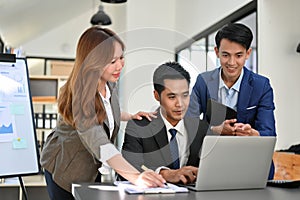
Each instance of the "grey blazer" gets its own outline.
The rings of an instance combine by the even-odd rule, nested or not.
[[[100,156],[100,146],[114,141],[118,132],[120,123],[120,109],[118,99],[118,90],[115,84],[108,84],[111,91],[111,102],[115,123],[115,127],[110,141],[107,135],[109,132],[107,118],[104,122],[103,126],[99,125],[93,127],[83,132],[80,132],[67,124],[60,118],[57,126],[47,138],[43,149],[41,153],[41,157],[40,162],[42,167],[51,173],[53,179],[59,186],[68,191],[71,192],[71,184],[75,182],[94,182],[98,172],[98,168],[101,167]]]

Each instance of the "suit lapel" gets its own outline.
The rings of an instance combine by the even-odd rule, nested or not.
[[[168,162],[170,159],[170,151],[168,147],[168,140],[166,127],[160,114],[159,109],[158,112],[157,119],[154,119],[151,124],[150,128],[154,139],[157,145],[157,149],[162,150],[161,156],[162,156],[165,162],[166,163],[170,163]]]
[[[214,70],[212,74],[211,73],[211,78],[207,80],[206,79],[206,83],[208,88],[209,97],[213,99],[218,100],[218,96],[219,82],[219,72],[220,68],[215,70]]]
[[[240,88],[240,92],[237,105],[237,109],[239,110],[243,110],[247,108],[249,104],[249,101],[252,95],[253,90],[253,86],[251,84],[252,79],[248,70],[244,67],[244,75],[241,84]],[[242,107],[243,106],[245,107]]]
[[[193,118],[184,118],[184,121],[185,127],[187,131],[188,141],[187,145],[189,145],[188,147],[192,148],[190,147],[192,146],[190,146],[194,140],[195,139],[198,127],[198,121],[192,119],[195,119]]]
[[[112,134],[111,141],[113,142],[115,139],[118,133],[120,125],[120,110],[118,94],[118,89],[115,84],[111,83],[108,83],[108,86],[111,92],[111,105],[114,118],[115,127]],[[107,124],[108,126],[108,121],[107,119],[103,122]]]
[[[197,166],[198,164],[198,160],[199,156],[198,156],[201,145],[201,143],[200,141],[196,142],[197,138],[196,137],[198,132],[199,122],[200,121],[197,117],[197,119],[193,118],[185,118],[184,123],[185,121],[185,125],[187,132],[188,135],[187,148],[189,148],[189,154],[188,159],[186,164],[189,165]]]
[[[163,147],[167,144],[168,144],[167,131],[165,126],[163,122],[163,120],[159,112],[157,113],[159,113],[156,120],[152,121],[155,123],[151,123],[151,132],[158,146],[158,148],[162,148]]]

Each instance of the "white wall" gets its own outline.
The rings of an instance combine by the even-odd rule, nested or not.
[[[267,76],[271,79],[271,83],[273,87],[275,96],[275,104],[276,108],[275,112],[278,138],[277,144],[277,148],[288,148],[291,144],[300,144],[300,135],[298,131],[300,106],[299,102],[300,96],[300,91],[298,87],[300,84],[299,73],[300,75],[300,53],[295,52],[300,40],[300,17],[299,12],[300,4],[300,0],[264,0],[262,1],[258,1],[258,17],[258,69],[259,73]]]
[[[121,105],[124,110],[134,113],[140,110],[154,110],[158,105],[154,100],[152,93],[152,78],[153,70],[162,62],[169,60],[174,60],[174,38],[176,34],[174,30],[175,22],[175,0],[150,0],[131,0],[127,2],[127,30],[123,36],[126,46],[126,65],[123,71],[123,75],[120,81],[121,95]]]
[[[154,99],[153,95],[152,76],[154,69],[161,63],[170,60],[174,60],[174,38],[181,37],[181,35],[177,35],[174,30],[175,24],[175,0],[150,0],[129,0],[127,3],[127,30],[120,35],[124,39],[126,46],[125,59],[126,63],[119,83],[120,93],[120,101],[122,110],[131,113],[135,113],[141,110],[148,111],[153,111],[158,107],[158,103]],[[126,123],[121,123],[121,133],[125,128]],[[119,134],[119,141],[123,141],[123,134]],[[122,147],[120,143],[118,147]]]
[[[89,19],[92,15],[91,13],[87,13],[77,17],[70,21],[60,26],[50,30],[44,34],[22,45],[25,51],[27,56],[37,56],[54,57],[71,58],[75,58],[75,53],[77,41],[82,32],[89,26]]]
[[[98,10],[99,3],[95,4],[95,8],[92,8],[88,11],[70,20],[59,26],[54,29],[52,29],[36,38],[21,45],[22,46],[27,56],[57,57],[68,58],[74,58],[75,56],[76,47],[78,40],[80,36],[85,30],[91,26],[90,21],[91,18]],[[126,30],[126,4],[109,4],[103,3],[104,8],[104,12],[109,15],[112,21],[112,25],[105,26],[112,29],[117,32],[121,32]]]

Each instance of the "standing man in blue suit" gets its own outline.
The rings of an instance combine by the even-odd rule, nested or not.
[[[207,100],[211,98],[232,108],[237,111],[237,119],[228,119],[218,126],[211,127],[212,131],[218,134],[225,135],[250,136],[276,136],[274,112],[273,91],[268,78],[257,74],[250,71],[244,66],[252,51],[250,47],[253,37],[251,30],[246,25],[236,23],[229,24],[218,31],[215,38],[216,46],[214,50],[222,66],[211,71],[205,72],[199,75],[192,91],[189,107],[187,115],[198,116],[202,113],[206,116],[207,106]],[[272,179],[274,171],[272,166],[269,179]]]

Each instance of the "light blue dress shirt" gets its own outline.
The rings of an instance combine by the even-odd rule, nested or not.
[[[243,68],[241,74],[238,79],[231,88],[228,88],[226,84],[224,82],[221,76],[222,70],[220,70],[219,75],[219,80],[220,80],[219,84],[218,97],[218,101],[223,104],[234,109],[235,110],[237,110],[237,104],[240,87],[241,83],[244,74],[244,70]]]

